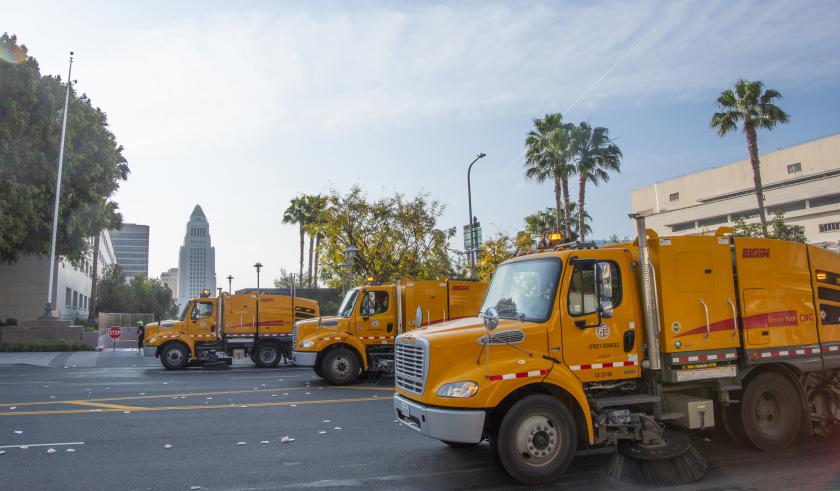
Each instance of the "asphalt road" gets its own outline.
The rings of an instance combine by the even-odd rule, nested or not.
[[[307,369],[289,367],[266,370],[243,366],[220,372],[195,369],[170,373],[154,365],[132,367],[123,356],[123,366],[82,368],[58,362],[46,367],[0,366],[0,453],[0,490],[63,489],[251,489],[369,487],[382,488],[419,488],[516,487],[497,464],[488,446],[457,450],[415,434],[393,422],[390,379],[343,388],[329,387]],[[710,433],[695,437],[698,448],[710,461],[710,470],[702,481],[683,489],[712,490],[767,489],[840,489],[840,430],[829,438],[807,438],[793,448],[777,454],[765,454],[730,445]],[[565,489],[637,489],[605,476],[609,455],[577,457],[566,477],[554,486]],[[295,439],[283,444],[283,436]]]

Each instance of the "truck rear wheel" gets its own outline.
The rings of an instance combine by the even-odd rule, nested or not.
[[[577,429],[573,418],[568,408],[556,398],[546,395],[535,395],[524,398],[513,405],[503,418],[494,442],[502,465],[511,477],[523,484],[538,484],[553,481],[562,475],[570,464],[575,454],[577,438]]]
[[[279,347],[276,343],[270,342],[263,342],[256,347],[254,351],[252,351],[253,355],[252,358],[257,366],[263,368],[274,368],[280,363],[281,352]]]
[[[324,356],[321,368],[322,375],[331,383],[335,385],[347,385],[357,380],[360,373],[360,363],[355,353],[346,348],[338,348],[331,351]]]
[[[741,417],[745,434],[750,443],[757,448],[764,451],[782,450],[795,442],[800,432],[803,411],[799,392],[787,378],[775,372],[766,372],[755,377],[744,390],[741,405]]]
[[[186,367],[190,359],[190,355],[189,348],[181,342],[172,342],[164,347],[161,353],[160,359],[163,366],[168,370],[180,370]]]

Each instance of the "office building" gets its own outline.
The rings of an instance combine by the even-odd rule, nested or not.
[[[14,318],[20,321],[36,319],[42,316],[47,302],[49,271],[49,256],[23,256],[15,264],[0,264],[0,319]],[[90,257],[76,267],[58,258],[55,270],[52,302],[54,307],[54,313],[62,320],[87,319],[91,302],[90,296],[93,271],[93,240],[90,239]],[[115,257],[109,233],[106,229],[100,233],[99,256],[97,270],[99,279],[103,274],[104,268],[115,263]]]
[[[832,248],[840,248],[840,133],[764,154],[759,157],[768,222],[776,213],[782,213],[787,224],[803,226],[809,242]],[[632,192],[632,211],[647,215],[647,226],[660,234],[673,235],[700,233],[713,233],[719,226],[732,226],[736,220],[741,219],[748,223],[757,223],[759,219],[751,165],[748,159],[659,182]]]
[[[196,205],[186,226],[184,241],[179,254],[178,281],[178,304],[183,305],[191,298],[199,297],[203,288],[215,293],[216,286],[215,267],[215,250],[211,243],[208,221],[201,207]]]
[[[167,271],[161,273],[160,278],[161,283],[168,286],[172,293],[172,297],[175,302],[178,302],[178,268],[171,268]]]
[[[149,226],[126,223],[118,230],[110,230],[111,237],[117,262],[122,268],[128,280],[138,275],[148,278],[149,249]]]

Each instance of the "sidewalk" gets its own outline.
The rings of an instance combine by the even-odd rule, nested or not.
[[[117,348],[116,352],[109,347],[100,352],[91,351],[73,352],[35,352],[31,353],[5,352],[0,353],[0,368],[7,366],[35,366],[55,368],[82,368],[105,367],[150,367],[161,368],[160,360],[153,357],[145,357],[135,348]]]

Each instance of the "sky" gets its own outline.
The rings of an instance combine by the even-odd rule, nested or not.
[[[114,197],[126,222],[150,225],[150,276],[176,266],[187,220],[195,204],[201,205],[210,223],[220,287],[230,273],[234,289],[255,285],[254,262],[263,263],[263,282],[277,277],[281,268],[297,270],[298,230],[280,222],[290,199],[301,193],[343,192],[358,183],[372,199],[395,193],[425,193],[447,205],[440,227],[463,226],[467,221],[466,170],[476,153],[487,153],[472,171],[473,209],[487,235],[521,231],[524,216],[553,204],[552,184],[527,181],[523,172],[524,140],[536,117],[560,111],[566,121],[605,126],[623,151],[622,173],[586,193],[595,238],[630,235],[630,191],[664,179],[747,158],[743,134],[720,137],[708,127],[717,95],[740,78],[759,79],[784,94],[780,104],[792,117],[789,124],[758,135],[761,153],[840,132],[840,3],[792,1],[570,2],[224,2],[220,1],[138,2],[0,2],[4,31],[16,34],[46,74],[66,74],[68,51],[76,51],[73,74],[77,87],[107,113],[132,173]],[[462,248],[460,232],[451,246]]]

